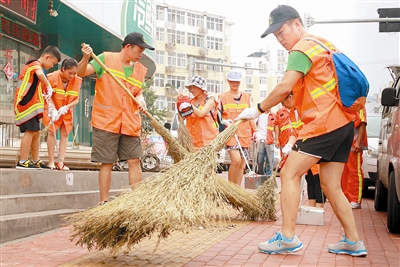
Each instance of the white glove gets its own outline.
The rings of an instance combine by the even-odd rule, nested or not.
[[[65,105],[61,107],[58,111],[59,117],[60,117],[68,112],[69,108]]]
[[[289,143],[287,143],[282,149],[282,152],[286,157],[292,150],[293,145]]]
[[[253,133],[253,137],[252,137],[254,141],[258,141],[260,136],[259,131],[257,131]]]
[[[59,118],[59,114],[56,109],[51,109],[53,110],[49,111],[49,114],[52,122],[54,122],[58,120]]]
[[[242,120],[246,120],[255,119],[261,115],[261,114],[257,108],[247,108],[243,110],[235,120],[236,121]]]
[[[230,119],[226,119],[228,120],[222,120],[222,124],[226,126],[227,127],[229,127],[230,123],[231,125],[233,121]]]
[[[46,87],[47,91],[47,92],[44,96],[45,100],[48,101],[50,100],[53,92],[53,90],[51,86],[52,85],[50,85]]]

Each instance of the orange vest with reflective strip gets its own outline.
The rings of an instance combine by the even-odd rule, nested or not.
[[[305,54],[311,60],[312,66],[308,73],[303,78],[299,79],[293,89],[294,101],[294,106],[299,113],[300,119],[304,124],[304,126],[299,133],[298,139],[310,138],[322,135],[333,131],[347,124],[354,119],[354,115],[343,111],[341,107],[331,96],[327,95],[321,87],[323,87],[339,99],[339,94],[337,84],[332,67],[332,63],[327,51],[318,44],[313,41],[301,40],[293,47],[292,51],[299,51]],[[319,37],[312,36],[319,40],[327,46],[333,49],[331,43],[326,40]]]
[[[18,82],[14,100],[15,124],[18,126],[26,122],[36,116],[40,119],[43,115],[44,109],[44,101],[41,89],[41,83],[34,71],[42,68],[39,61],[36,60],[24,65],[18,78]],[[24,105],[20,104],[21,101],[28,92],[31,87],[35,82],[36,84],[35,91],[33,97]]]
[[[365,107],[357,112],[355,112],[354,128],[355,128],[353,141],[352,145],[353,147],[358,138],[358,130],[361,123],[363,122],[367,123],[366,116],[367,116]],[[365,132],[362,142],[363,149],[368,149],[368,139],[367,132]]]
[[[214,117],[214,120],[209,111],[205,116],[200,118],[193,113],[190,116],[186,117],[186,127],[190,133],[193,144],[197,150],[198,149],[208,144],[213,140],[214,140],[219,133],[218,127],[216,122],[217,118],[217,102],[214,98],[215,106],[212,112]],[[199,110],[202,110],[208,99],[208,96],[198,107]],[[193,106],[196,101],[195,97],[190,101]]]
[[[140,117],[138,106],[113,79],[105,72],[101,77],[96,79],[95,94],[93,105],[91,123],[93,127],[109,132],[122,134],[132,136],[141,136],[141,115]],[[119,53],[104,52],[104,64],[108,67],[109,71],[117,77],[134,96],[139,95],[142,91],[142,85],[148,69],[138,62],[134,62],[133,74],[129,77],[125,77],[123,66],[119,59]]]
[[[289,111],[286,107],[282,107],[277,111],[276,116],[276,124],[279,128],[279,138],[278,138],[280,145],[280,147],[284,147],[287,143],[289,139],[289,138],[292,134],[291,127],[290,113]]]
[[[68,104],[72,102],[78,98],[80,89],[82,83],[82,79],[77,76],[73,77],[68,83],[66,88],[64,90],[64,84],[60,75],[60,70],[58,70],[46,75],[53,89],[52,99],[54,103],[56,109],[59,110],[63,106]],[[63,122],[67,133],[71,132],[73,123],[73,107],[68,110],[66,114],[62,115],[55,123],[57,129]],[[47,112],[48,108],[48,105],[46,101],[44,115],[42,121],[45,126],[48,126],[50,122],[50,119]],[[45,90],[45,88],[42,89]]]
[[[229,119],[233,120],[236,119],[243,110],[250,107],[250,103],[251,95],[245,92],[241,92],[241,97],[238,103],[234,100],[233,96],[230,92],[226,92],[219,95],[220,102],[223,108],[222,118],[225,120]],[[251,125],[251,121],[244,122],[240,124],[236,133],[238,137],[241,147],[249,148],[251,144],[252,132],[255,128],[254,119]],[[237,145],[237,142],[234,136],[227,143],[226,145],[231,146]]]

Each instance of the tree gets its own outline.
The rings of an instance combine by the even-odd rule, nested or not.
[[[155,79],[151,78],[145,81],[145,86],[142,88],[142,92],[145,100],[148,112],[158,121],[164,121],[164,120],[167,115],[167,111],[169,110],[165,107],[163,110],[158,109],[155,103],[157,99],[157,95],[155,93],[151,88],[151,85],[153,85]],[[150,132],[154,131],[154,129],[150,123],[150,120],[148,116],[142,113],[139,114],[141,114],[142,122],[142,136],[147,136]]]

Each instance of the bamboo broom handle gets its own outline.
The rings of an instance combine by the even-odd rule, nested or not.
[[[139,106],[140,104],[136,97],[134,96],[133,95],[119,79],[111,72],[109,70],[99,58],[92,52],[91,51],[91,56],[102,68],[108,75],[110,75],[113,80],[124,90],[135,103]],[[153,119],[154,119],[150,113],[146,110],[145,111],[141,111],[146,115]],[[83,43],[82,44],[81,46],[83,47],[87,44]]]

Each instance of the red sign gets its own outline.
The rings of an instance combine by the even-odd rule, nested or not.
[[[34,24],[36,24],[37,4],[37,0],[0,0],[0,7],[1,7],[25,19]]]
[[[3,70],[8,80],[11,80],[12,76],[13,78],[14,73],[12,65],[11,65],[9,61],[4,67]]]
[[[41,49],[41,38],[40,34],[29,29],[24,26],[10,20],[2,16],[0,16],[1,20],[0,19],[1,29],[0,33],[4,34],[12,38],[36,49],[39,50]]]

